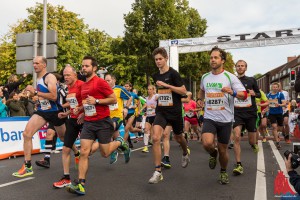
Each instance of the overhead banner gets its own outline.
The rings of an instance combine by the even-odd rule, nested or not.
[[[172,40],[168,40],[169,44],[169,46],[174,46],[172,45],[179,46],[200,45],[212,44],[214,43],[231,42],[229,41],[240,42],[251,41],[264,39],[279,38],[285,38],[297,36],[300,36],[300,28],[292,28],[294,29],[289,29],[272,31],[258,32],[252,33],[234,34],[230,35],[212,36],[196,38],[176,39]]]

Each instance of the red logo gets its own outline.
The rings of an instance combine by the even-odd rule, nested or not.
[[[283,171],[278,171],[278,173],[275,179],[274,184],[274,195],[277,196],[295,196],[296,194],[292,189],[290,185],[289,186],[289,181],[287,177],[285,177],[284,173],[283,175]]]

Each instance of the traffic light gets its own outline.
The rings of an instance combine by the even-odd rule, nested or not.
[[[296,71],[295,70],[291,70],[290,73],[290,82],[295,82],[296,78]]]

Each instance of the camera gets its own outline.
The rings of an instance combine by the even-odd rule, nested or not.
[[[292,155],[291,160],[291,166],[294,170],[295,169],[300,165],[300,156],[297,154],[288,150],[287,149],[284,153],[284,155],[286,158],[287,160],[290,154]]]

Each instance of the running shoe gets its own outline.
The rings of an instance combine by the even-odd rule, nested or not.
[[[229,182],[228,174],[225,172],[221,172],[220,175],[219,183],[223,185],[224,184],[228,184]]]
[[[44,159],[37,161],[35,161],[36,165],[42,167],[46,168],[50,168],[50,162]]]
[[[238,175],[244,174],[243,173],[243,167],[239,164],[237,164],[235,168],[233,170],[233,174],[237,176]]]
[[[287,144],[291,144],[291,140],[289,138],[285,138],[286,145]]]
[[[252,149],[254,153],[258,153],[259,152],[259,148],[257,144],[254,144],[252,148]]]
[[[152,184],[158,183],[158,182],[163,180],[163,177],[161,172],[155,171],[152,176],[149,180],[149,183]]]
[[[209,168],[211,169],[215,169],[217,162],[217,155],[216,157],[210,156],[209,161]]]
[[[276,147],[279,151],[281,148],[281,144],[280,146],[279,142],[276,143]]]
[[[115,151],[111,153],[110,158],[110,164],[113,164],[117,162],[118,154],[117,150],[115,150]]]
[[[188,154],[184,156],[182,156],[181,166],[184,168],[186,168],[190,162],[190,157],[189,159],[190,151],[188,151]]]
[[[66,190],[71,193],[79,195],[85,195],[85,190],[84,186],[80,183],[77,182],[79,181],[74,181],[76,182],[71,184],[67,186],[66,185]]]
[[[144,153],[149,153],[148,147],[146,146],[145,146],[142,151]]]
[[[128,163],[130,160],[131,150],[128,145],[121,136],[119,136],[114,140],[121,142],[121,145],[117,148],[119,149],[124,153],[125,163]]]
[[[234,147],[234,145],[231,141],[229,145],[228,144],[228,149],[233,149]]]
[[[171,166],[170,162],[169,157],[164,156],[161,161],[162,168],[163,167],[167,169],[170,169],[171,167]]]
[[[53,183],[53,187],[56,188],[62,188],[70,185],[71,183],[70,179],[67,179],[64,177],[62,178],[58,181]]]
[[[29,168],[24,165],[26,164],[23,164],[21,168],[21,169],[16,172],[15,171],[12,175],[16,177],[20,177],[19,178],[28,176],[33,175],[33,171],[32,166]]]
[[[267,142],[267,139],[265,138],[263,138],[262,142],[265,143]]]
[[[80,156],[80,150],[79,152],[79,156],[75,156],[74,161],[75,165],[75,169],[78,169],[79,162]]]

